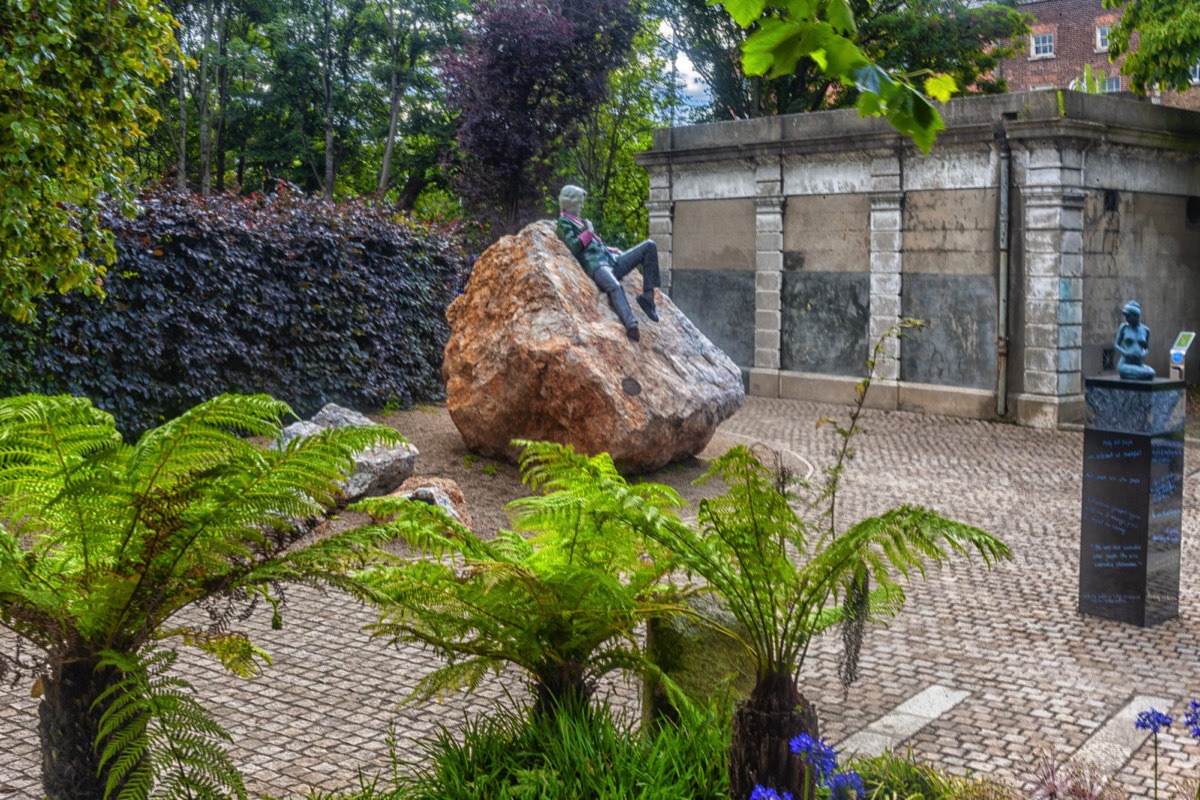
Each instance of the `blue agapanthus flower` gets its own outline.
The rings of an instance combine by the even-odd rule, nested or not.
[[[827,786],[831,794],[831,800],[854,800],[865,797],[865,791],[863,783],[858,773],[854,772],[842,772],[834,775],[829,779]]]
[[[766,787],[760,785],[755,787],[750,796],[749,800],[793,800],[793,795],[785,791],[782,795],[774,789]]]
[[[1173,721],[1172,717],[1153,708],[1138,714],[1135,726],[1137,729],[1146,730],[1156,735],[1161,731],[1168,729]]]
[[[1190,702],[1189,709],[1185,712],[1183,722],[1189,728],[1191,737],[1200,739],[1200,702],[1193,698]]]
[[[828,781],[837,771],[837,755],[835,750],[822,739],[815,740],[807,734],[801,734],[790,741],[790,749],[795,754],[801,755],[813,770],[816,782],[825,787]]]

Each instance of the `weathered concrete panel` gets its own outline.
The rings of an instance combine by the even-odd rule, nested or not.
[[[676,201],[685,200],[718,199],[742,197],[753,198],[756,193],[756,182],[754,164],[748,160],[740,160],[706,164],[703,168],[685,167],[677,168],[672,172],[673,196]]]
[[[682,201],[676,203],[673,230],[674,248],[672,262],[673,270],[701,269],[754,271],[756,267],[755,205],[753,199]]]
[[[996,280],[991,276],[916,274],[905,274],[902,301],[903,316],[925,320],[926,328],[906,334],[903,342],[900,368],[902,381],[983,389],[993,388],[996,382],[997,360],[996,338],[997,324]]]
[[[783,166],[783,194],[788,195],[816,195],[858,193],[870,191],[872,185],[871,160],[866,153],[851,151],[823,157],[812,156],[805,158],[784,157]]]
[[[1082,356],[1082,373],[1089,376],[1102,370],[1104,349],[1112,349],[1116,331],[1122,321],[1120,309],[1127,300],[1136,299],[1142,305],[1144,322],[1151,328],[1150,355],[1145,361],[1164,377],[1167,373],[1169,348],[1179,330],[1200,330],[1200,224],[1188,224],[1187,212],[1188,197],[1120,191],[1108,197],[1110,208],[1115,200],[1116,211],[1105,211],[1105,191],[1090,191],[1085,203]],[[1193,381],[1200,372],[1200,348],[1194,345],[1189,353],[1188,378]]]
[[[870,300],[869,273],[790,271],[784,273],[782,297],[783,303],[780,354],[780,366],[782,370],[849,376],[865,375],[865,363],[868,357],[868,329],[870,314]]]
[[[996,183],[998,158],[995,149],[981,150],[976,146],[969,149],[944,145],[933,150],[929,156],[905,161],[904,186],[905,191],[923,191],[951,187],[959,189],[975,189],[992,187]]]
[[[950,275],[978,275],[994,273],[996,260],[996,222],[998,198],[997,189],[946,189],[906,193],[903,212],[905,272],[935,273]]]
[[[754,364],[755,332],[755,290],[753,273],[734,270],[694,269],[675,269],[670,297],[678,308],[685,313],[703,334],[743,369],[744,375]]]
[[[788,196],[784,222],[783,243],[785,269],[812,272],[865,272],[869,270],[870,241],[870,202],[867,194]]]
[[[1194,154],[1151,152],[1129,148],[1112,148],[1102,147],[1088,153],[1085,185],[1090,188],[1162,193],[1180,195],[1196,193],[1200,183],[1200,164]]]

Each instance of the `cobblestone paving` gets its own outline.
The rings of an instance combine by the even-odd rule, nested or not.
[[[906,741],[915,755],[953,772],[1025,780],[1032,757],[1041,749],[1065,760],[1136,694],[1174,698],[1176,714],[1200,689],[1200,519],[1200,446],[1188,443],[1180,618],[1147,630],[1076,614],[1082,438],[1080,431],[1046,431],[896,412],[866,412],[837,514],[842,525],[901,503],[921,504],[1000,535],[1012,548],[1016,560],[990,571],[961,559],[911,586],[906,610],[887,628],[871,630],[862,650],[862,678],[844,697],[837,682],[837,641],[820,641],[810,654],[803,679],[804,692],[819,705],[824,735],[839,742],[933,684],[971,694]],[[524,696],[515,678],[497,679],[475,694],[429,703],[397,706],[433,664],[418,648],[391,649],[366,640],[360,629],[372,616],[343,596],[297,588],[290,591],[286,631],[272,631],[256,616],[257,638],[275,657],[274,667],[254,682],[231,678],[210,662],[185,655],[184,671],[234,738],[233,756],[247,775],[251,792],[279,796],[350,787],[360,772],[368,776],[387,769],[389,725],[400,758],[418,758],[420,743],[441,725],[459,726],[465,718],[523,702]],[[835,443],[833,432],[814,423],[823,416],[845,416],[846,408],[750,397],[744,410],[722,427],[722,432],[774,443],[823,466]],[[35,704],[24,685],[0,688],[0,798],[36,798],[40,787]],[[1179,725],[1159,743],[1163,783],[1174,785],[1200,772],[1200,751]],[[1150,797],[1153,777],[1149,742],[1115,778],[1129,797]],[[620,706],[633,709],[630,686],[607,687]]]

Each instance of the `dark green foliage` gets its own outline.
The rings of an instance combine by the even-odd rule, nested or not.
[[[412,800],[503,800],[523,798],[546,800],[724,800],[729,797],[724,768],[729,736],[728,719],[697,715],[687,717],[679,727],[665,726],[652,738],[645,738],[612,721],[609,712],[586,716],[567,714],[524,718],[506,717],[471,722],[464,735],[443,730],[420,757],[423,766],[410,791],[394,795]]]
[[[136,432],[168,419],[206,398],[225,392],[273,394],[306,416],[330,401],[361,408],[428,400],[441,397],[440,361],[449,330],[443,315],[467,268],[465,257],[445,235],[363,203],[331,204],[284,190],[264,197],[215,196],[207,200],[158,193],[143,198],[144,211],[135,219],[109,218],[117,236],[118,261],[106,280],[107,302],[72,294],[45,299],[32,330],[4,320],[0,328],[0,393],[83,394],[114,415],[123,431]],[[9,343],[23,341],[29,349],[23,354]]]

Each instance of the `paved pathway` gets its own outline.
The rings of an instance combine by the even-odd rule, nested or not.
[[[838,515],[845,523],[901,503],[919,503],[1002,536],[1017,558],[988,573],[977,563],[957,562],[911,587],[905,612],[886,629],[871,630],[862,650],[862,677],[844,698],[836,680],[836,641],[814,647],[804,672],[803,689],[818,705],[826,737],[868,750],[885,740],[953,772],[984,774],[1022,781],[1039,750],[1064,760],[1082,749],[1117,772],[1115,780],[1131,798],[1151,796],[1151,747],[1129,722],[1141,702],[1168,700],[1177,715],[1200,686],[1200,447],[1189,443],[1185,487],[1181,618],[1146,630],[1076,614],[1082,435],[1079,431],[1044,431],[895,412],[867,412]],[[231,679],[206,661],[191,658],[185,667],[236,741],[233,753],[254,792],[285,796],[312,786],[327,790],[352,785],[359,770],[369,775],[388,767],[387,730],[392,724],[399,758],[419,758],[419,741],[438,726],[522,700],[514,680],[496,680],[475,695],[397,709],[396,704],[432,666],[419,649],[391,650],[366,641],[358,631],[372,616],[343,597],[296,588],[290,593],[289,630],[273,633],[256,617],[259,639],[276,658],[265,677],[249,682]],[[722,427],[722,432],[776,443],[821,464],[835,443],[831,432],[814,424],[819,417],[844,415],[846,409],[789,401],[750,398],[745,409]],[[0,688],[0,798],[37,798],[36,705],[24,685]],[[1180,724],[1160,744],[1160,770],[1172,786],[1200,773],[1200,746],[1185,738]],[[617,686],[612,696],[631,703],[631,690]]]

